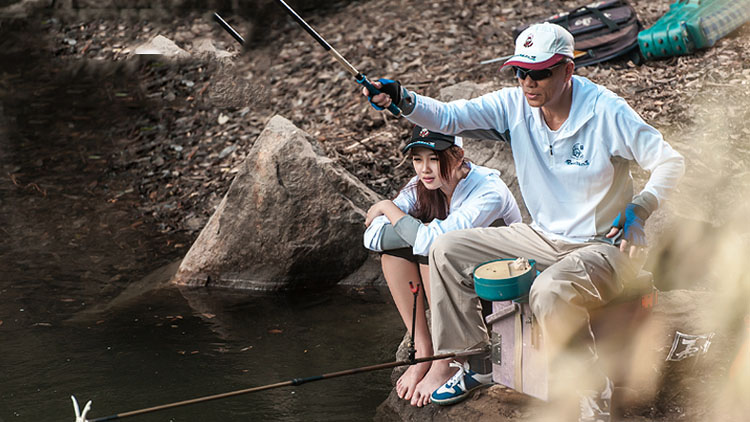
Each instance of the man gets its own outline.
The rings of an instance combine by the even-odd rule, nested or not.
[[[546,23],[531,26],[516,39],[515,54],[503,66],[512,66],[520,87],[503,89],[468,101],[462,100],[444,103],[410,92],[394,81],[382,80],[375,85],[384,91],[370,99],[377,106],[386,107],[394,100],[407,119],[430,130],[467,137],[502,140],[510,142],[522,195],[533,221],[530,225],[519,223],[508,227],[461,230],[443,235],[433,245],[430,254],[432,333],[435,353],[453,352],[489,343],[471,278],[474,266],[496,258],[523,257],[536,260],[542,272],[534,282],[528,300],[544,336],[552,376],[559,386],[574,387],[581,392],[581,420],[608,420],[612,383],[602,373],[589,382],[569,384],[572,374],[561,371],[562,367],[593,373],[588,369],[598,361],[588,311],[605,305],[621,293],[625,285],[634,281],[645,256],[644,222],[673,189],[684,172],[684,159],[665,142],[659,132],[645,123],[625,101],[607,89],[574,74],[574,41],[572,35],[560,26]],[[469,390],[480,383],[481,377],[464,365],[454,374],[447,361],[435,362],[417,389],[422,396],[415,404],[454,402],[466,396]],[[635,196],[628,164],[633,161],[652,173],[644,189]],[[574,354],[579,365],[559,365],[561,355]]]

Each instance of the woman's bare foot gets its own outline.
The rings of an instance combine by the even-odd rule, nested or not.
[[[399,397],[406,400],[411,400],[413,396],[416,386],[420,382],[431,367],[431,362],[425,362],[409,366],[407,369],[398,380],[396,384],[396,390]]]
[[[442,360],[434,362],[425,376],[417,385],[410,403],[413,406],[421,407],[430,403],[430,395],[438,388],[448,381],[455,373],[456,369],[450,366],[450,360]]]

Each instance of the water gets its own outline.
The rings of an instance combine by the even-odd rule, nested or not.
[[[165,275],[142,280],[146,275],[183,256],[192,241],[183,231],[162,231],[139,211],[138,180],[128,180],[127,171],[113,171],[110,161],[145,108],[145,103],[114,101],[107,91],[137,92],[138,80],[97,71],[107,67],[98,65],[80,70],[76,64],[51,59],[44,43],[19,21],[0,30],[0,184],[0,421],[74,421],[71,394],[81,401],[94,400],[90,419],[183,400],[394,360],[395,349],[403,333],[403,325],[386,291],[339,288],[324,293],[301,293],[285,297],[254,297],[245,292],[210,289],[187,290],[161,286]],[[135,421],[268,421],[369,420],[391,389],[390,371],[386,370],[256,393],[129,418]]]
[[[387,291],[346,291],[343,287],[326,293],[286,298],[252,298],[243,293],[205,289],[180,291],[176,288],[167,288],[146,294],[124,306],[98,313],[77,315],[77,320],[40,322],[18,326],[7,320],[1,330],[3,381],[0,385],[0,421],[74,421],[70,395],[75,394],[79,401],[93,400],[93,410],[88,417],[100,417],[172,402],[394,360],[394,349],[402,334],[401,324],[392,305],[386,303]],[[224,421],[247,420],[300,421],[323,420],[369,420],[391,389],[389,369],[270,390],[133,417],[141,421]],[[2,301],[0,314],[7,315],[16,304]]]

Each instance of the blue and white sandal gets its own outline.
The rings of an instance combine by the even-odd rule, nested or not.
[[[440,405],[450,405],[461,401],[468,397],[469,393],[479,387],[485,385],[492,384],[492,374],[479,374],[469,369],[468,362],[462,364],[456,361],[450,363],[450,366],[459,368],[455,375],[449,379],[446,383],[433,392],[430,397],[431,402]]]

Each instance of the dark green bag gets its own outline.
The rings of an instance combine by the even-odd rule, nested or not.
[[[730,33],[746,22],[750,21],[750,0],[679,0],[670,6],[670,10],[651,27],[638,33],[638,42],[642,55],[647,59],[654,59],[694,53],[696,49],[706,48],[714,45],[717,40]]]

